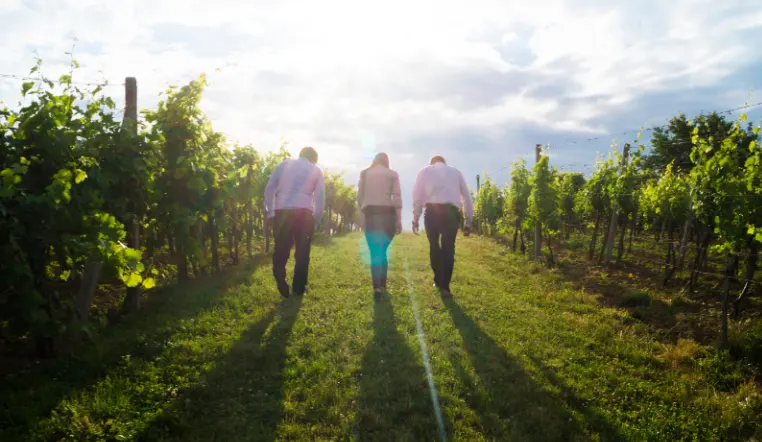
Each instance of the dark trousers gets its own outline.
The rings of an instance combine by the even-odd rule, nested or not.
[[[294,292],[301,295],[305,292],[308,279],[311,243],[315,227],[315,222],[312,212],[308,209],[285,209],[276,211],[273,223],[274,249],[273,258],[273,274],[277,284],[279,292],[284,295],[288,295],[289,287],[286,281],[286,265],[289,259],[292,247],[295,247],[295,263],[292,286]]]
[[[388,268],[388,259],[387,252],[392,240],[396,233],[396,211],[394,207],[376,206],[369,206],[363,209],[365,220],[365,233],[370,255],[370,264],[374,290],[375,289],[386,287]]]
[[[458,208],[449,204],[427,204],[424,216],[424,225],[430,245],[430,261],[434,276],[434,280],[437,287],[443,290],[449,290],[455,262],[455,243],[462,216]]]

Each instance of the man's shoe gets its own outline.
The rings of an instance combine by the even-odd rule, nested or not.
[[[376,288],[378,289],[374,289],[374,300],[378,302],[379,301],[382,299],[383,293],[380,288]]]
[[[297,296],[303,296],[307,293],[307,289],[306,288],[302,291],[294,291],[294,294]]]
[[[281,297],[285,299],[289,298],[290,288],[287,284],[282,285],[278,284],[278,290],[280,294]]]
[[[452,293],[448,289],[445,289],[441,290],[441,295],[443,299],[452,299],[453,297]]]

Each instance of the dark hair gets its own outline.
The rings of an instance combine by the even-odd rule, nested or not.
[[[444,164],[446,164],[446,162],[443,156],[437,155],[435,156],[433,156],[430,161],[430,165],[434,165],[435,163],[440,162]]]
[[[301,150],[298,157],[307,159],[315,165],[318,161],[318,154],[314,148],[308,146],[301,149]]]
[[[377,154],[374,158],[372,163],[371,166],[372,167],[376,165],[381,165],[387,168],[390,168],[390,162],[389,157],[387,153],[382,152]]]

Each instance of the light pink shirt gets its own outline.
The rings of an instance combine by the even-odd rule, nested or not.
[[[422,169],[417,176],[413,191],[413,219],[417,223],[426,204],[450,204],[463,209],[466,225],[471,225],[474,210],[473,203],[467,184],[461,172],[457,169],[440,162]]]
[[[267,218],[275,217],[275,210],[304,208],[312,210],[316,221],[321,221],[324,213],[325,199],[325,184],[322,170],[305,158],[287,159],[280,163],[273,172],[269,179],[264,192],[264,199]]]

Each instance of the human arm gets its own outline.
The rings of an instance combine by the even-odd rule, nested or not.
[[[414,232],[417,232],[420,218],[422,212],[425,195],[424,186],[424,182],[423,182],[426,169],[422,169],[418,174],[413,188],[413,228]]]
[[[361,228],[363,228],[365,223],[365,219],[363,210],[363,203],[365,191],[365,171],[361,171],[358,183],[357,198],[357,207],[359,211],[358,218],[358,223]]]
[[[316,226],[320,224],[322,220],[324,214],[325,204],[325,187],[324,176],[322,170],[318,169],[316,180],[315,190],[313,198],[314,206],[314,215]]]
[[[473,202],[468,186],[462,173],[459,172],[460,191],[461,195],[462,202],[464,210],[465,226],[470,229],[472,224],[472,219],[474,211],[474,207]]]
[[[264,200],[266,215],[267,219],[274,217],[275,213],[275,206],[274,202],[277,188],[284,164],[285,163],[280,163],[275,169],[269,178],[264,193]]]
[[[401,213],[402,209],[401,187],[398,173],[394,172],[393,178],[392,189],[392,197],[395,209],[396,215],[396,227],[397,233],[401,233],[402,229]]]

